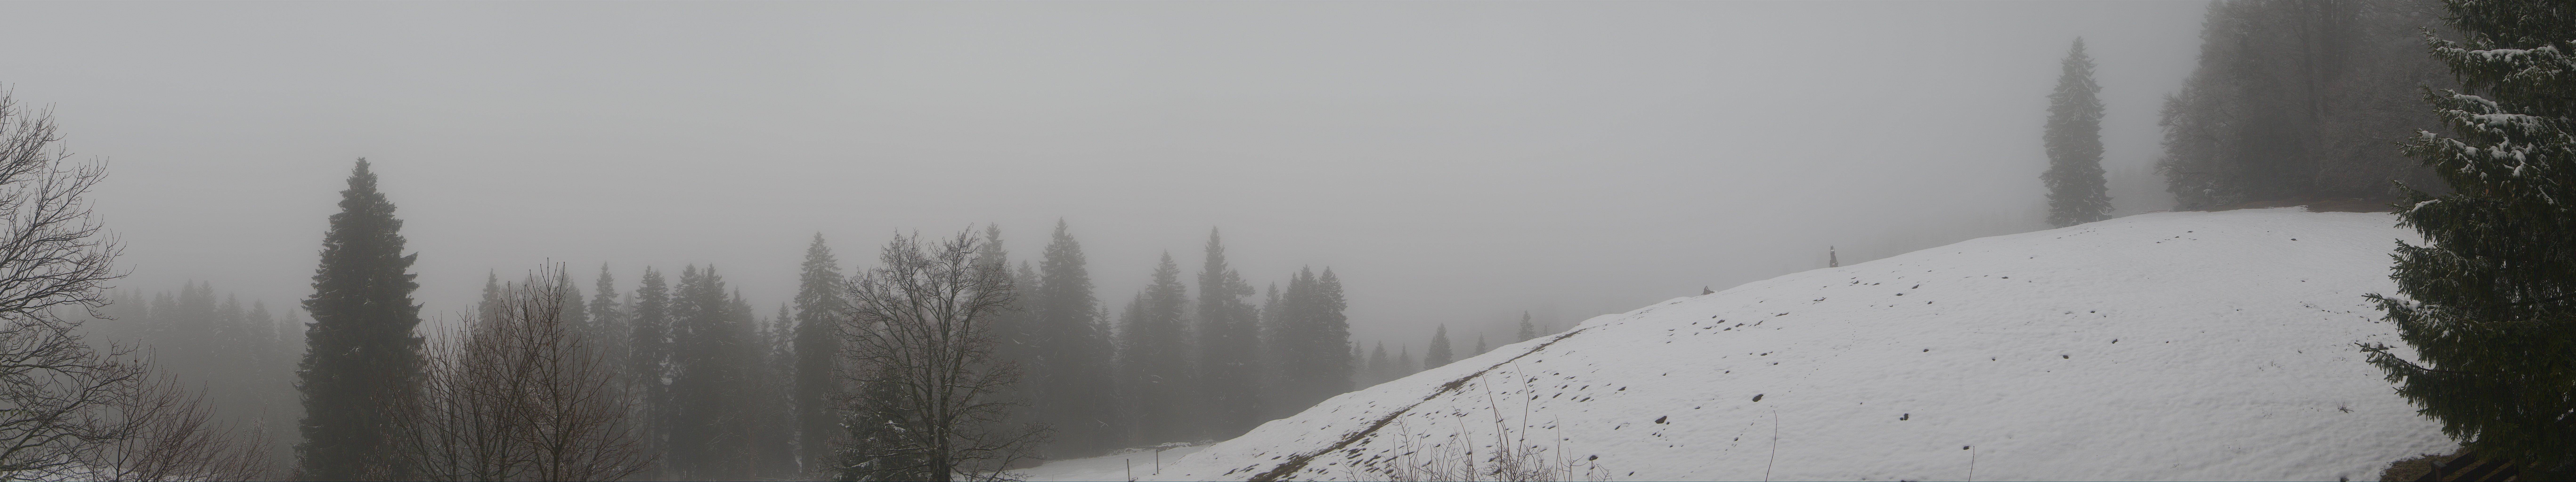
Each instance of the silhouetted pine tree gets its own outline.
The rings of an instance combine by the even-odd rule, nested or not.
[[[1319,345],[1337,347],[1348,346],[1350,337],[1348,319],[1345,313],[1348,306],[1341,281],[1333,269],[1327,266],[1316,281],[1313,318],[1309,320]],[[1337,349],[1328,352],[1328,358],[1314,361],[1313,366],[1327,377],[1319,388],[1316,401],[1351,391],[1348,381],[1356,360]]]
[[[1293,344],[1288,342],[1284,335],[1291,332],[1283,321],[1287,310],[1283,292],[1276,281],[1268,283],[1264,300],[1258,309],[1258,328],[1261,347],[1257,354],[1257,377],[1259,390],[1266,398],[1263,419],[1279,418],[1284,410],[1278,398],[1290,392],[1285,383],[1284,374],[1288,351]]]
[[[2576,75],[2576,7],[2563,2],[2448,1],[2449,23],[2463,40],[2431,39],[2433,55],[2448,64],[2467,92],[2444,90],[2428,95],[2438,116],[2451,126],[2451,137],[2427,133],[2405,146],[2456,190],[2438,197],[2419,193],[2398,213],[2401,223],[2425,235],[2424,246],[2400,243],[2392,273],[2401,297],[2375,297],[2421,364],[2372,346],[2370,358],[2421,412],[2442,422],[2445,432],[2482,457],[2523,462],[2530,480],[2565,480],[2576,473],[2576,335],[2576,250],[2576,211],[2566,201],[2576,198]]]
[[[835,454],[832,442],[840,432],[837,408],[841,393],[836,361],[840,340],[837,328],[841,318],[845,277],[821,234],[817,233],[810,243],[801,267],[798,292],[793,300],[796,308],[794,335],[795,372],[793,404],[799,421],[801,460],[810,475],[830,475],[835,472],[824,469],[840,459]]]
[[[1441,324],[1437,328],[1433,337],[1428,344],[1423,364],[1424,369],[1444,366],[1453,360],[1454,356],[1450,342],[1447,336],[1445,324]]]
[[[1389,355],[1384,349],[1383,341],[1376,343],[1375,347],[1369,356],[1365,371],[1371,385],[1394,380],[1394,368],[1389,359]]]
[[[1212,228],[1198,281],[1200,289],[1197,307],[1199,341],[1197,365],[1200,396],[1196,404],[1204,415],[1207,435],[1215,439],[1230,439],[1249,430],[1261,422],[1263,411],[1259,389],[1259,313],[1244,299],[1254,294],[1253,289],[1228,263],[1219,233]]]
[[[1489,351],[1490,349],[1485,337],[1480,333],[1478,337],[1475,351],[1469,356],[1480,355]]]
[[[672,373],[672,336],[670,314],[672,297],[664,276],[657,270],[649,266],[644,269],[635,297],[632,333],[629,343],[629,374],[634,382],[641,386],[645,416],[642,424],[645,453],[667,457],[671,446],[671,437],[677,417],[670,384]],[[668,475],[670,465],[666,462],[655,466]]]
[[[306,352],[297,372],[306,412],[300,429],[305,440],[296,447],[301,474],[311,480],[354,480],[362,478],[402,478],[406,474],[381,472],[391,465],[385,428],[391,423],[384,408],[416,393],[420,370],[422,339],[412,333],[420,318],[411,294],[418,286],[409,270],[417,255],[405,254],[400,220],[394,216],[395,207],[377,188],[377,177],[363,158],[356,163],[340,204],[341,212],[331,216],[313,286],[316,292],[302,303],[314,320],[307,331]]]
[[[2436,119],[2415,107],[2420,86],[2442,87],[2454,84],[2412,38],[2418,29],[2433,23],[2438,10],[2427,0],[2352,2],[2305,0],[2236,0],[2210,3],[2197,67],[2177,93],[2168,97],[2161,110],[2164,154],[2157,165],[2180,209],[2209,209],[2253,201],[2306,201],[2327,198],[2353,198],[2392,203],[2406,196],[2391,185],[2393,180],[2426,189],[2440,189],[2432,172],[2388,146],[2436,125]]]
[[[622,305],[607,264],[603,263],[595,288],[595,293],[590,301],[586,311],[592,318],[591,331],[583,335],[599,347],[602,361],[612,365],[614,370],[621,373],[626,372],[631,358],[628,342],[633,333],[628,308]]]
[[[1038,286],[1030,306],[1036,314],[1032,330],[1033,363],[1023,366],[1030,401],[1039,421],[1056,429],[1055,440],[1044,452],[1049,459],[1097,455],[1118,447],[1123,440],[1118,428],[1127,426],[1114,398],[1113,349],[1105,325],[1105,310],[1096,299],[1080,244],[1071,236],[1068,225],[1060,220],[1040,261]]]
[[[697,479],[741,479],[757,475],[750,465],[757,441],[748,435],[755,426],[739,408],[752,398],[740,391],[751,388],[751,376],[743,371],[756,365],[756,358],[750,357],[750,308],[736,296],[728,297],[726,284],[713,266],[701,270],[693,265],[684,268],[670,306],[672,350],[671,390],[677,423],[673,427],[667,464],[677,477]]]
[[[2043,136],[2050,167],[2041,177],[2047,188],[2050,208],[2049,223],[2061,227],[2108,219],[2111,208],[2101,163],[2102,153],[2100,122],[2103,115],[2103,105],[2098,96],[2101,87],[2093,80],[2093,65],[2079,37],[2062,63],[2062,72],[2055,92],[2050,95],[2051,103],[2050,112]]]
[[[795,410],[794,391],[796,360],[793,350],[794,342],[792,314],[787,303],[781,303],[775,316],[759,324],[758,365],[754,373],[758,386],[747,392],[757,399],[758,432],[760,445],[755,463],[758,477],[769,479],[794,479],[804,475],[799,451],[799,417]]]
[[[1120,344],[1118,355],[1123,398],[1130,410],[1140,442],[1151,443],[1182,441],[1190,438],[1184,411],[1189,409],[1186,396],[1193,393],[1188,383],[1189,346],[1184,314],[1187,299],[1186,288],[1179,279],[1180,270],[1167,251],[1162,257],[1153,273],[1152,281],[1141,293],[1122,318],[1118,333]]]
[[[498,318],[500,310],[504,309],[502,287],[497,280],[497,272],[487,270],[487,282],[481,299],[477,306],[477,316],[483,320],[490,320]]]
[[[1525,311],[1519,325],[1516,335],[1519,341],[1525,341],[1539,337],[1537,329],[1533,324],[1529,313]]]
[[[1301,270],[1291,281],[1280,302],[1277,336],[1271,338],[1280,352],[1277,365],[1273,370],[1279,378],[1280,391],[1273,399],[1281,402],[1273,414],[1278,417],[1293,414],[1334,395],[1351,390],[1353,371],[1347,320],[1342,313],[1346,306],[1337,276],[1328,268],[1319,276],[1309,268]]]
[[[1394,363],[1397,373],[1395,377],[1398,378],[1420,372],[1422,368],[1417,362],[1415,358],[1409,353],[1409,346],[1401,346],[1398,356]]]
[[[561,318],[574,338],[585,347],[595,351],[602,348],[589,334],[596,332],[595,321],[586,308],[587,301],[570,275],[558,276],[558,289],[562,292],[561,305]]]

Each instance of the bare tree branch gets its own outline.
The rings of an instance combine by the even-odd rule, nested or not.
[[[1011,279],[998,264],[977,262],[982,240],[969,229],[926,246],[917,235],[892,239],[885,247],[878,268],[864,273],[850,286],[843,332],[848,382],[855,388],[847,402],[853,432],[843,449],[845,478],[864,480],[953,480],[959,477],[984,480],[1007,478],[1006,468],[1030,456],[1050,431],[1039,425],[1004,427],[1010,409],[1021,404],[1003,397],[1004,389],[1020,378],[1015,364],[994,361],[991,317],[1013,299]]]
[[[654,461],[642,451],[638,427],[631,423],[635,399],[604,356],[563,320],[565,273],[559,265],[508,287],[502,305],[484,310],[492,316],[468,319],[461,333],[435,342],[428,348],[422,396],[395,409],[397,448],[414,475],[432,480],[493,480],[594,481],[619,480],[639,472]]]

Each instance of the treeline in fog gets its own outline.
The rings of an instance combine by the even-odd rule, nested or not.
[[[1104,301],[1071,224],[1059,221],[1034,259],[1013,260],[997,225],[944,237],[898,236],[870,261],[847,262],[818,234],[804,254],[798,290],[776,307],[755,306],[716,266],[644,267],[623,273],[611,262],[578,277],[564,265],[488,277],[482,301],[450,326],[422,322],[409,269],[420,255],[405,252],[394,205],[361,159],[326,239],[300,371],[304,421],[296,461],[309,478],[515,478],[565,463],[532,456],[475,455],[539,449],[534,441],[489,446],[476,435],[524,429],[533,438],[561,429],[538,421],[539,406],[574,406],[561,418],[591,420],[587,440],[555,442],[594,455],[593,474],[668,479],[800,478],[931,479],[953,473],[988,474],[1018,462],[1102,454],[1125,447],[1225,439],[1391,374],[1382,352],[1370,364],[1350,339],[1342,279],[1334,269],[1306,267],[1257,287],[1229,263],[1222,233],[1211,229],[1192,273],[1168,252],[1153,268],[1152,281],[1118,302]],[[214,334],[248,330],[273,314],[232,315],[213,304],[209,285],[192,284],[171,303],[170,313],[205,313],[206,322],[148,314],[141,339],[172,340],[205,335],[176,333],[178,323]],[[542,383],[489,366],[554,365]],[[1444,328],[1424,366],[1437,366],[1450,356]],[[243,400],[241,410],[277,410],[275,399]],[[532,386],[525,394],[490,398],[494,390]],[[257,340],[274,345],[284,331],[259,331]],[[260,367],[255,362],[222,360],[207,366]],[[494,346],[549,351],[510,356]]]
[[[2180,209],[2208,209],[2249,203],[2357,200],[2373,204],[2389,204],[2405,197],[2397,182],[2413,189],[2441,192],[2448,187],[2427,167],[2390,146],[2442,125],[2422,104],[2426,89],[2457,88],[2448,69],[2427,54],[2422,29],[2441,25],[2442,4],[2429,0],[2350,2],[2315,0],[2224,0],[2212,3],[2203,28],[2198,67],[2163,106],[2164,153],[2158,165]]]

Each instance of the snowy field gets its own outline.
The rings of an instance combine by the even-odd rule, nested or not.
[[[1067,481],[1120,481],[1131,480],[1131,474],[1138,479],[1154,477],[1158,454],[1148,450],[1088,458],[1051,461],[1038,467],[1018,471],[1020,476],[1028,480]],[[1159,461],[1166,469],[1183,456],[1205,449],[1209,445],[1198,445],[1168,449],[1160,452]]]
[[[2385,276],[2394,239],[2416,239],[2380,213],[2314,213],[2290,208],[2141,215],[2061,229],[1978,239],[1857,265],[1798,273],[1586,321],[1565,333],[1535,339],[1326,401],[1318,407],[1170,462],[1144,480],[1388,479],[1392,465],[1441,460],[1434,454],[1472,447],[1484,459],[1504,432],[1546,460],[1582,464],[1575,478],[1669,480],[2371,480],[2392,459],[2452,448],[2433,423],[2416,415],[2353,345],[2361,341],[2403,346],[2362,295],[2394,290]],[[1029,474],[1041,480],[1117,480],[1122,472],[1087,458],[1042,466]]]

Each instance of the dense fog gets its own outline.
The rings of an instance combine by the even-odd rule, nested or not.
[[[481,383],[501,363],[469,326],[549,331],[555,310],[626,361],[625,331],[599,331],[577,320],[669,316],[671,357],[667,399],[637,410],[680,428],[654,436],[744,449],[644,447],[678,470],[565,477],[798,477],[792,429],[692,436],[693,424],[789,427],[787,391],[797,340],[819,285],[872,310],[903,297],[893,260],[935,267],[947,255],[1011,261],[940,281],[974,294],[1019,285],[1018,298],[976,301],[1005,311],[997,358],[1030,362],[1030,385],[988,382],[1042,400],[1035,412],[994,412],[995,421],[1054,420],[1053,384],[1080,385],[1051,348],[1014,345],[1011,331],[1075,315],[1117,332],[1099,337],[1100,385],[1188,416],[1094,429],[1056,423],[1054,457],[1230,435],[1333,395],[1422,368],[1424,356],[1462,357],[1601,315],[1804,270],[1866,261],[1963,240],[2051,227],[2042,132],[2076,44],[2099,87],[2100,165],[2112,215],[2324,196],[2384,199],[2387,178],[2432,179],[2401,156],[2317,146],[2377,146],[2425,118],[2357,113],[2413,94],[2410,83],[2318,78],[2289,95],[2257,85],[2277,72],[2207,68],[2215,57],[2301,67],[2329,55],[2261,29],[2269,10],[2215,14],[2207,2],[1250,2],[1166,3],[0,3],[0,26],[16,42],[0,76],[15,101],[52,114],[71,159],[102,161],[109,175],[86,198],[124,249],[97,337],[132,342],[208,380],[221,407],[258,407],[277,454],[295,453],[296,376],[315,377],[304,331],[324,280],[315,276],[333,216],[389,201],[415,280],[430,392]],[[2424,10],[2366,10],[2346,33],[2371,48],[2326,65],[2441,77],[2408,50]],[[1208,341],[1203,313],[1228,313],[1269,337],[1275,320],[1340,320],[1320,347],[1343,361],[1286,360],[1249,339]],[[1216,393],[1217,365],[1271,377],[1310,361],[1349,368],[1325,384],[1246,380],[1234,396],[1270,404],[1232,412],[1151,392]],[[2176,137],[2175,118],[2194,126],[2305,125],[2300,141],[2245,148],[2229,133]],[[2294,120],[2233,118],[2235,105],[2331,103]],[[2243,51],[2205,48],[2204,21],[2248,38]],[[2163,172],[2259,171],[2208,185],[2169,182]],[[837,275],[857,277],[814,282],[811,247],[830,251]],[[1193,298],[1234,278],[1241,306]],[[843,318],[894,324],[908,314],[853,308]],[[1211,232],[1220,233],[1228,271],[1206,270]],[[1076,258],[1090,291],[1066,291],[1062,267]],[[1139,339],[1137,327],[1168,326],[1192,341]],[[1239,343],[1246,359],[1215,362],[1211,343]],[[724,327],[720,340],[681,335],[697,322]],[[638,292],[649,268],[671,291]],[[2260,164],[2300,148],[2299,165]]]
[[[277,304],[308,295],[315,243],[352,158],[374,160],[409,227],[428,315],[468,310],[488,272],[519,273],[547,259],[632,274],[646,265],[718,264],[758,307],[784,302],[803,243],[817,231],[846,253],[871,249],[897,231],[947,232],[972,223],[998,223],[1015,252],[1034,252],[1055,219],[1067,220],[1088,247],[1104,298],[1141,288],[1160,252],[1195,252],[1209,227],[1225,229],[1244,274],[1263,285],[1301,266],[1334,266],[1350,280],[1354,337],[1422,344],[1438,324],[1499,335],[1526,309],[1556,324],[1822,265],[1830,245],[1848,262],[2040,225],[2038,124],[2066,42],[2083,35],[2100,64],[2112,197],[2124,213],[2168,207],[2153,170],[2157,105],[2190,70],[2204,6],[2198,2],[1962,3],[1728,3],[712,4],[14,4],[0,8],[9,30],[46,46],[15,54],[0,73],[26,100],[56,107],[76,154],[111,159],[114,175],[97,196],[101,211],[129,243],[130,286],[167,291],[190,279]]]

